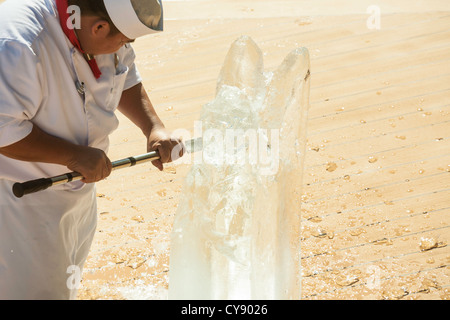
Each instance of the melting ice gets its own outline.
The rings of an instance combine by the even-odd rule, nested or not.
[[[169,282],[169,299],[300,299],[300,198],[304,152],[306,141],[306,124],[309,101],[309,55],[307,49],[299,48],[292,51],[274,72],[264,72],[262,52],[250,37],[243,36],[233,43],[226,57],[218,79],[215,99],[204,106],[200,118],[203,129],[203,160],[200,164],[194,161],[186,177],[175,218],[171,239]]]

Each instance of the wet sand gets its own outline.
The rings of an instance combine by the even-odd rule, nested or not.
[[[229,46],[240,35],[250,35],[263,50],[266,70],[273,70],[292,49],[301,46],[308,47],[311,57],[311,88],[307,151],[302,202],[302,299],[450,299],[450,228],[450,105],[448,99],[450,95],[450,51],[449,36],[450,12],[447,1],[378,1],[381,10],[380,29],[369,29],[367,23],[371,1],[355,1],[355,6],[333,1],[288,1],[165,1],[166,32],[136,40],[137,63],[154,106],[169,129],[185,128],[191,131],[203,105],[213,99],[217,76]],[[169,166],[161,173],[149,163],[115,172],[105,181],[98,183],[98,229],[84,272],[78,299],[167,299],[171,227],[187,165]],[[114,160],[145,152],[145,138],[127,119],[120,115],[121,126],[111,137],[110,159]]]

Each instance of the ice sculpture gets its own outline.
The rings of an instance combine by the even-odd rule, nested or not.
[[[250,37],[242,36],[233,43],[227,55],[218,79],[216,96],[213,101],[203,106],[200,120],[203,132],[203,146],[202,161],[194,161],[185,179],[172,231],[169,278],[169,299],[300,299],[300,194],[302,182],[302,172],[306,133],[306,124],[309,101],[309,54],[307,48],[299,48],[291,52],[275,72],[264,72],[262,52]]]

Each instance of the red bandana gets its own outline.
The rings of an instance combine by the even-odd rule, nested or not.
[[[68,0],[56,0],[56,4],[59,16],[61,26],[63,31],[70,41],[81,53],[86,54],[82,49],[78,39],[73,28],[69,28],[67,25],[67,21],[69,21],[69,15],[67,11],[68,7]],[[101,72],[94,57],[87,61],[96,79],[100,78]]]

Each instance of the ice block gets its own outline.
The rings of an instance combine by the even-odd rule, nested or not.
[[[171,237],[169,278],[169,299],[299,299],[301,287],[300,240],[300,213],[302,178],[306,139],[306,128],[309,103],[309,83],[310,69],[309,54],[307,48],[298,48],[292,51],[274,72],[264,72],[263,54],[255,42],[248,36],[242,36],[233,43],[226,57],[218,79],[215,99],[203,106],[200,117],[203,133],[203,151],[200,160],[194,161],[186,175],[174,221]]]

